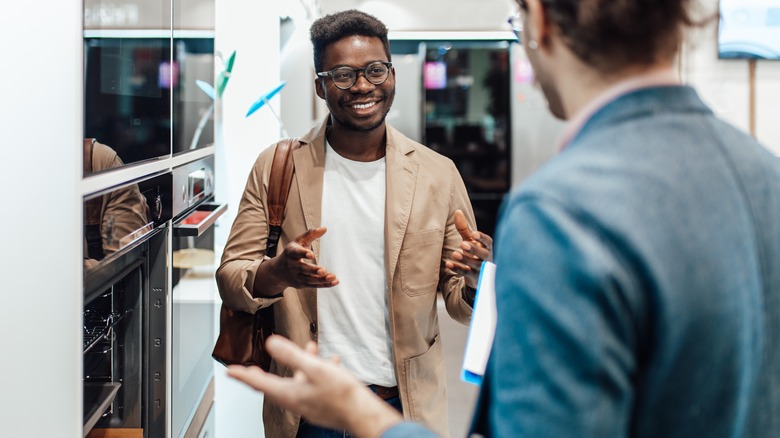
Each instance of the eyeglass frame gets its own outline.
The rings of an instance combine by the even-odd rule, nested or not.
[[[381,85],[385,83],[389,77],[392,66],[392,62],[388,61],[374,61],[363,67],[358,67],[340,66],[328,71],[318,72],[315,74],[319,77],[330,77],[336,87],[342,90],[348,90],[356,84],[359,77],[359,72],[363,71],[363,77],[370,83],[374,85]],[[347,69],[351,70],[355,73],[354,80],[349,86],[341,86],[332,78],[336,71],[342,69]],[[379,82],[372,81],[366,73],[369,67],[376,65],[377,64],[382,64],[388,69],[387,73],[384,79]]]
[[[515,36],[518,42],[521,42],[521,36],[523,33],[523,25],[522,16],[520,12],[521,11],[517,11],[507,19],[507,23],[510,25],[511,29]]]

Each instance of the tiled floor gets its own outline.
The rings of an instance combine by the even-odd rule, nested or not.
[[[477,397],[478,388],[471,384],[463,382],[460,378],[460,373],[465,345],[467,337],[468,327],[453,320],[447,313],[442,300],[439,299],[439,321],[445,356],[445,361],[447,376],[449,415],[449,426],[451,438],[465,438],[471,420],[473,408]]]

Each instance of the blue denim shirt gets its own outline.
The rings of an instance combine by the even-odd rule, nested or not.
[[[639,90],[618,98],[593,115],[567,149],[545,165],[507,198],[496,237],[498,323],[494,344],[472,429],[490,437],[772,437],[780,435],[780,161],[749,137],[716,118],[691,88],[674,86]],[[422,429],[405,423],[383,436],[423,436]]]

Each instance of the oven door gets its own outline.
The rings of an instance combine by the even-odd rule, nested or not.
[[[166,352],[167,284],[168,280],[167,267],[172,176],[169,172],[84,197],[84,220],[83,239],[84,243],[83,376],[83,433],[86,438],[113,436],[154,438],[166,436]]]
[[[213,377],[213,362],[211,354],[215,341],[215,326],[218,298],[218,293],[214,274],[217,266],[214,254],[214,227],[217,220],[227,209],[227,204],[219,205],[204,201],[175,220],[173,229],[172,278],[172,345],[171,400],[172,406],[171,437],[195,437],[203,427],[205,419],[201,412],[207,412],[213,401],[213,392],[210,388]]]

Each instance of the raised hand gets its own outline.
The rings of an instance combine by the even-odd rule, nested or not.
[[[456,210],[453,217],[456,228],[463,240],[460,245],[460,250],[453,251],[450,255],[450,259],[445,261],[445,266],[458,274],[463,275],[468,286],[475,289],[477,287],[481,265],[483,261],[492,261],[492,251],[493,241],[490,236],[482,232],[470,230],[465,216],[461,210]]]
[[[272,296],[279,293],[287,287],[302,288],[327,288],[335,286],[340,282],[335,275],[324,268],[316,264],[315,256],[311,248],[312,242],[324,235],[327,230],[324,226],[307,230],[285,246],[282,253],[260,265],[255,280],[254,287],[256,295],[265,296]]]
[[[311,422],[327,428],[348,430],[353,436],[368,437],[377,437],[389,427],[403,420],[399,413],[380,399],[346,370],[333,361],[327,361],[316,356],[316,346],[311,341],[304,350],[292,342],[275,334],[266,341],[266,348],[277,362],[290,367],[294,372],[293,377],[285,378],[264,372],[259,367],[247,367],[235,365],[228,367],[228,376],[241,381],[253,388],[264,393],[264,397],[282,407],[301,415]]]
[[[317,264],[311,245],[313,241],[323,236],[327,230],[324,226],[308,230],[286,245],[283,252],[274,259],[276,272],[283,280],[287,287],[304,288],[325,288],[334,286],[338,284],[336,276]]]

